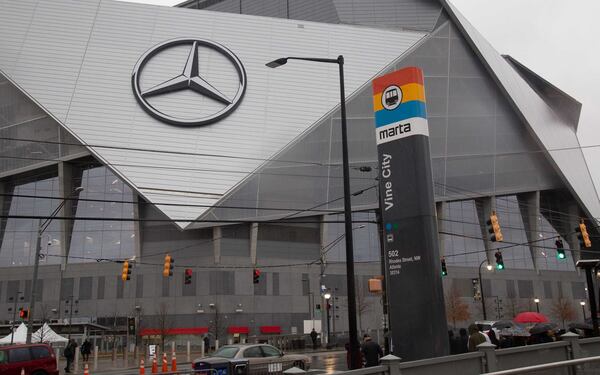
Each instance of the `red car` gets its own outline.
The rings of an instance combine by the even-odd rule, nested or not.
[[[15,345],[0,347],[0,374],[5,375],[20,375],[23,368],[26,375],[57,375],[59,374],[54,353],[51,347],[46,344],[32,344],[28,345]]]

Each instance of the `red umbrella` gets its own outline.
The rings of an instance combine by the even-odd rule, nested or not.
[[[517,315],[513,320],[514,322],[519,323],[544,323],[549,322],[548,318],[542,314],[535,312],[522,312]]]

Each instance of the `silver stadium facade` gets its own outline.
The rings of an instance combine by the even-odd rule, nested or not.
[[[341,336],[347,328],[339,100],[337,66],[296,63],[274,70],[264,64],[282,56],[345,57],[359,327],[362,331],[382,329],[382,297],[368,292],[367,280],[381,273],[377,206],[377,159],[370,82],[375,76],[410,65],[424,70],[440,248],[450,271],[443,281],[447,296],[468,305],[471,320],[482,319],[481,302],[474,300],[473,280],[481,271],[488,318],[511,318],[516,311],[535,309],[534,298],[538,298],[540,310],[555,319],[555,305],[566,300],[581,320],[580,301],[586,300],[584,277],[575,269],[575,261],[596,251],[600,202],[576,136],[581,104],[512,57],[499,54],[448,1],[429,0],[192,0],[173,8],[103,0],[0,0],[0,318],[8,324],[15,295],[23,307],[29,305],[39,219],[55,214],[42,235],[34,320],[65,320],[74,299],[78,307],[73,320],[122,327],[127,316],[139,316],[142,329],[155,329],[166,311],[174,328],[211,328],[217,315],[227,339],[257,335],[302,333],[311,319],[323,320],[322,285],[335,295],[330,329]],[[504,236],[504,243],[490,242],[485,220],[496,210]],[[592,247],[581,250],[574,230],[583,217],[592,238]],[[501,248],[506,269],[488,271],[497,248]],[[167,253],[175,259],[173,277],[163,277],[163,260]],[[130,281],[121,279],[122,260],[135,259]],[[555,240],[563,240],[567,259],[556,259]],[[185,268],[192,269],[191,283],[185,284]],[[252,283],[255,267],[261,271],[259,283]]]

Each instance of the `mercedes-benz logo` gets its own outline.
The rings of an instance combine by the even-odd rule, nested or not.
[[[132,78],[132,85],[135,97],[138,102],[147,113],[160,120],[174,125],[187,126],[199,126],[215,122],[231,114],[240,103],[244,95],[246,87],[246,75],[244,67],[238,57],[227,48],[217,43],[203,39],[179,38],[166,41],[151,48],[139,59],[133,71]],[[210,115],[191,119],[170,115],[159,110],[149,103],[147,98],[181,90],[191,90],[212,99],[221,104],[223,108]],[[151,58],[162,51],[175,46],[192,45],[182,73],[145,90],[140,89],[140,75],[146,64]],[[237,72],[239,83],[237,91],[232,99],[222,93],[199,74],[198,46],[209,48],[225,56],[231,63]]]

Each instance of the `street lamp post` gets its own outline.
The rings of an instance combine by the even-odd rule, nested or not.
[[[37,287],[39,263],[41,248],[41,241],[43,233],[48,227],[52,221],[64,206],[67,200],[73,196],[84,190],[82,187],[77,187],[68,197],[64,198],[52,213],[42,222],[42,219],[39,219],[35,251],[33,275],[30,294],[29,321],[27,329],[26,343],[30,345],[33,331],[33,322],[36,291]]]
[[[582,308],[583,317],[584,323],[586,319],[586,315],[585,308],[586,302],[584,301],[580,301],[581,308]]]
[[[540,312],[539,307],[540,299],[538,298],[534,298],[534,301],[536,305],[536,312],[538,313]]]
[[[70,304],[69,310],[64,312],[69,314],[69,332],[68,337],[69,341],[71,339],[72,327],[72,322],[73,312],[78,313],[78,310],[73,311],[73,303],[76,303],[76,309],[79,301],[78,300],[74,300],[74,296],[70,296],[69,298],[71,298],[69,300],[65,301],[65,305]]]
[[[331,293],[327,292],[322,296],[325,298],[327,304],[326,306],[326,310],[327,330],[327,344],[330,345],[330,337],[331,339],[330,330],[330,314],[329,301],[331,297]]]
[[[487,320],[487,316],[485,304],[484,287],[483,289],[482,278],[481,267],[484,263],[488,263],[486,267],[488,271],[492,271],[492,266],[487,259],[481,262],[478,268],[478,275],[480,290],[481,296],[481,300],[484,320]]]
[[[266,64],[266,66],[273,68],[286,64],[288,60],[299,60],[337,64],[339,69],[340,93],[341,129],[342,141],[344,205],[346,251],[346,270],[348,301],[349,343],[349,349],[350,369],[355,369],[360,354],[357,346],[358,342],[356,308],[356,301],[354,279],[353,245],[352,226],[352,217],[349,173],[349,164],[347,134],[346,107],[345,98],[344,75],[344,57],[340,54],[337,59],[323,58],[287,57],[277,59]]]

